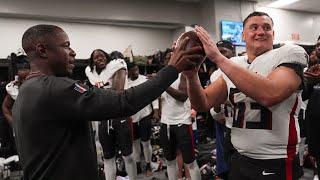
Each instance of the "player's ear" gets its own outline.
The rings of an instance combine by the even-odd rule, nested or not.
[[[47,58],[48,56],[48,49],[47,49],[45,44],[41,43],[37,43],[39,44],[36,44],[35,48],[35,52],[37,56],[43,58]]]
[[[273,41],[274,39],[275,33],[273,29],[272,35],[273,33]]]
[[[245,36],[243,31],[242,34],[242,40],[245,41]]]

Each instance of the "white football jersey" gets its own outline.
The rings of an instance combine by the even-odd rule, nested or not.
[[[299,137],[299,132],[298,115],[302,101],[301,96],[301,90],[298,90],[282,102],[270,107],[264,107],[257,103],[256,101],[239,91],[228,77],[223,73],[223,78],[225,79],[228,89],[228,101],[233,105],[234,113],[231,135],[231,141],[240,154],[256,159],[272,159],[293,157],[297,152]],[[301,65],[303,69],[307,64],[308,56],[302,47],[294,45],[285,45],[279,48],[269,51],[259,56],[250,64],[249,64],[246,57],[238,57],[232,58],[234,62],[245,68],[262,76],[266,77],[275,69],[282,64],[286,63]]]
[[[161,123],[172,125],[183,124],[191,124],[191,106],[189,98],[184,102],[181,102],[175,99],[170,95],[166,92],[164,92],[161,96],[161,102],[162,108],[161,113],[162,111],[161,118]],[[172,88],[177,89],[180,83],[180,81],[181,73],[178,78],[171,86]]]
[[[6,85],[6,90],[9,95],[10,95],[13,100],[16,100],[17,97],[19,92],[19,88],[18,85],[15,85],[16,81],[12,81]]]
[[[138,112],[132,116],[132,122],[138,122],[143,118],[151,114],[152,112],[152,106],[150,105],[148,105],[146,106]],[[140,75],[139,75],[137,79],[133,80],[132,81],[129,77],[128,80],[128,88],[136,86],[145,82],[148,80],[146,76]],[[157,107],[159,106],[155,105],[158,103],[158,100],[155,100],[152,104]]]
[[[112,79],[114,75],[117,71],[121,69],[125,69],[127,72],[127,66],[124,60],[122,59],[117,59],[110,61],[106,66],[106,68],[102,70],[102,71],[99,75],[96,71],[95,67],[93,67],[93,71],[91,73],[89,65],[86,67],[85,72],[85,73],[88,78],[90,83],[94,86],[107,88],[111,88],[112,86]],[[125,88],[127,85],[127,77],[126,79]]]

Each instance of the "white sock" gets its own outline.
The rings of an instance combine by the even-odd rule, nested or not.
[[[130,180],[135,180],[137,176],[137,170],[136,163],[133,159],[132,154],[131,154],[127,156],[123,156],[123,157],[125,164],[125,168]]]
[[[151,162],[152,154],[152,149],[151,145],[150,140],[146,141],[141,141],[143,146],[143,151],[145,159],[146,162],[149,163]]]
[[[137,162],[141,162],[141,158],[140,157],[141,153],[140,140],[140,139],[133,141],[133,151],[132,155],[136,163]]]
[[[177,178],[177,163],[176,158],[175,160],[169,161],[168,160],[166,161],[167,165],[168,179],[171,180],[176,180]]]
[[[189,168],[190,176],[192,180],[201,180],[201,176],[199,167],[198,166],[196,161],[195,160],[191,163],[190,164],[186,164]]]
[[[104,159],[104,171],[106,180],[115,180],[116,176],[116,168],[115,157],[108,159]]]
[[[298,151],[299,153],[300,166],[303,166],[303,157],[305,149],[305,144],[306,138],[301,138]]]

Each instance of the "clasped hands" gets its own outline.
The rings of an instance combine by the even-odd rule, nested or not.
[[[183,72],[183,74],[187,76],[192,75],[193,75],[198,72],[199,69],[205,58],[201,53],[202,51],[202,47],[198,46],[195,46],[189,49],[185,49],[190,39],[187,36],[186,38],[179,40],[178,44],[175,41],[172,47],[173,50],[170,61],[169,61],[168,65],[172,65],[172,66],[176,67],[179,72]],[[212,40],[208,32],[203,28],[199,26],[196,26],[195,31],[197,34],[203,45],[204,50],[207,58],[214,62],[222,58],[218,58],[222,56],[223,56],[218,49],[216,45]]]

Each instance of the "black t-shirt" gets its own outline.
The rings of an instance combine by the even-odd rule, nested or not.
[[[306,116],[305,121],[306,119],[307,135],[309,152],[314,156],[315,156],[320,159],[320,132],[319,134],[320,126],[320,113],[319,109],[320,105],[320,86],[319,84],[314,86],[309,99],[306,111]]]
[[[6,89],[6,84],[1,82],[0,83],[0,100],[1,106],[7,94]],[[0,116],[3,116],[2,108],[0,108]]]
[[[98,179],[97,163],[88,124],[88,121],[98,121],[112,118],[129,116],[134,114],[158,97],[178,78],[178,71],[170,65],[160,71],[154,79],[135,87],[129,89],[121,93],[111,90],[106,90],[95,88],[89,89],[78,84],[73,80],[67,78],[51,76],[37,76],[29,79],[23,83],[19,90],[19,95],[13,107],[13,126],[15,131],[18,153],[23,166],[24,174],[25,179],[65,180],[76,179],[84,179],[93,180]]]

